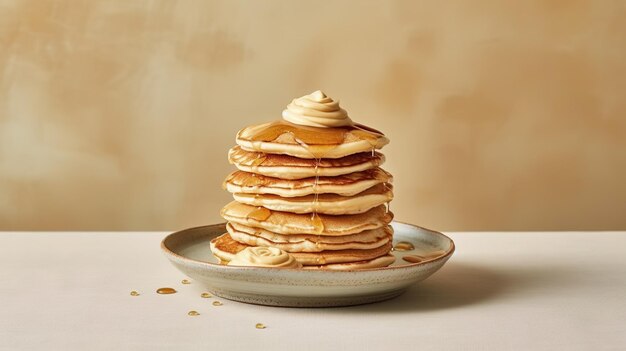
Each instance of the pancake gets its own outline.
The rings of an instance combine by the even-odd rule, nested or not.
[[[315,266],[308,266],[304,269],[311,270],[337,270],[341,271],[345,270],[370,269],[386,267],[392,264],[397,259],[391,254],[387,254],[387,255],[376,258],[375,259],[362,261],[345,263],[330,264]]]
[[[317,213],[334,215],[353,214],[363,213],[372,208],[388,202],[392,200],[393,196],[392,186],[387,183],[383,183],[374,186],[364,191],[353,196],[343,196],[335,194],[328,194],[310,195],[298,197],[286,198],[271,194],[256,194],[234,193],[233,197],[238,202],[254,206],[261,206],[271,210],[298,213]]]
[[[301,158],[339,158],[349,155],[381,148],[390,142],[381,132],[357,123],[351,126],[331,128],[323,128],[298,125],[282,120],[247,127],[237,133],[236,143],[245,150],[276,154],[290,155]]]
[[[243,204],[233,201],[225,206],[221,211],[221,216],[226,220],[235,223],[251,227],[260,228],[279,234],[317,234],[327,236],[338,236],[358,233],[367,230],[375,229],[383,227],[392,221],[393,217],[393,213],[387,211],[384,205],[375,207],[361,214],[349,215],[329,215],[319,214],[318,216],[322,224],[322,229],[314,225],[311,219],[311,214],[297,214],[270,210],[268,215],[264,218],[258,219],[249,215],[258,209],[253,206]]]
[[[261,252],[275,251],[296,260],[310,269],[343,270],[384,267],[396,260],[391,254],[393,230],[389,225],[393,217],[386,206],[393,198],[392,176],[380,167],[385,161],[384,155],[378,151],[390,141],[382,132],[354,122],[337,101],[318,90],[310,94],[292,100],[282,113],[283,120],[245,127],[236,134],[236,146],[229,150],[228,159],[238,170],[230,174],[223,183],[224,189],[232,193],[234,201],[224,207],[220,214],[228,221],[226,228],[227,232],[211,241],[212,253],[227,263],[240,251],[253,247]],[[253,250],[249,249],[237,256],[237,263],[259,265],[256,258],[244,255]]]
[[[236,241],[252,246],[256,246],[275,247],[288,252],[319,252],[329,250],[364,249],[372,249],[381,246],[390,241],[393,231],[389,226],[354,234],[343,236],[321,236],[309,234],[302,235],[302,234],[283,235],[275,233],[262,229],[249,227],[234,223],[228,223],[226,227],[229,234]]]
[[[384,155],[378,152],[365,152],[348,155],[340,158],[332,159],[304,159],[286,155],[274,154],[267,154],[260,152],[247,151],[236,145],[235,147],[229,150],[228,157],[230,163],[235,165],[239,170],[274,177],[285,179],[298,179],[319,176],[337,176],[366,170],[377,167],[383,164],[385,160]]]
[[[320,194],[325,193],[332,193],[344,196],[351,196],[362,192],[378,184],[391,182],[392,178],[390,174],[380,168],[374,168],[369,170],[333,177],[314,177],[295,180],[288,180],[240,171],[236,171],[230,174],[223,183],[226,190],[232,193],[263,194],[272,194],[284,197],[296,197],[310,195],[316,193]]]
[[[225,233],[220,236],[215,238],[210,241],[210,247],[212,254],[223,262],[229,262],[234,258],[235,254],[245,249],[248,245],[238,242],[232,239],[228,233]]]
[[[298,252],[290,254],[303,265],[308,266],[364,261],[368,261],[388,254],[392,247],[391,240],[385,244],[377,248],[360,250],[358,249],[353,249],[330,251],[324,251],[317,253],[304,253]],[[235,254],[250,246],[236,241],[227,233],[211,240],[210,247],[214,255],[223,261],[231,261]]]

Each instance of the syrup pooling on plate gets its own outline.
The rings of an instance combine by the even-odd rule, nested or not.
[[[408,255],[404,255],[402,258],[404,261],[412,263],[420,263],[425,261],[429,261],[440,257],[445,255],[446,253],[447,252],[441,250],[437,250],[437,251],[430,252],[420,255],[414,254]]]
[[[412,243],[405,241],[401,241],[397,243],[396,243],[393,248],[394,251],[411,251],[415,249],[415,247]]]
[[[406,255],[402,257],[403,260],[410,263],[419,263],[425,260],[424,259],[422,256],[416,255]]]

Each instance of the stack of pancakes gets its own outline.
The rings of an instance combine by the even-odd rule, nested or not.
[[[244,128],[236,136],[237,145],[229,151],[228,160],[239,169],[229,175],[224,182],[225,189],[232,193],[235,200],[224,207],[220,213],[227,221],[227,232],[211,242],[212,253],[224,263],[230,261],[236,253],[250,246],[276,247],[289,253],[306,268],[345,269],[385,267],[395,260],[391,253],[393,232],[389,224],[393,217],[386,204],[393,199],[391,175],[379,167],[384,161],[384,156],[375,150],[383,147],[390,141],[380,132],[358,124],[329,128],[310,127],[282,121]]]

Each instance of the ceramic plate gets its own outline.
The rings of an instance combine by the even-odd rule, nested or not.
[[[452,240],[439,232],[429,230],[413,225],[393,221],[394,235],[394,243],[403,242],[410,242],[416,249],[408,251],[392,251],[397,260],[393,265],[383,268],[337,271],[228,266],[219,264],[217,259],[212,255],[209,245],[210,240],[226,232],[224,223],[188,229],[168,235],[161,243],[162,250],[175,267],[188,276],[199,282],[206,284],[210,292],[223,298],[249,303],[278,306],[305,307],[340,306],[353,305],[381,301],[398,296],[411,285],[426,278],[438,270],[451,257],[455,248]],[[403,258],[409,255],[424,260],[417,263],[406,262]]]

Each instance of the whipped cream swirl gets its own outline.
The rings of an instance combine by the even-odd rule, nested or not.
[[[282,117],[287,121],[295,124],[307,126],[328,128],[335,127],[350,126],[354,124],[348,116],[347,111],[339,107],[339,101],[334,100],[318,90],[312,93],[293,100],[282,113]]]
[[[237,253],[234,257],[227,265],[246,266],[269,267],[286,268],[301,268],[302,266],[292,255],[280,249],[272,247],[248,247]]]

